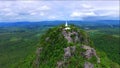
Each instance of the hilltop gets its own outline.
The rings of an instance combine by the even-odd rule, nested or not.
[[[97,50],[93,45],[94,42],[91,41],[87,33],[83,30],[77,27],[77,26],[72,25],[66,26],[62,25],[60,26],[59,26],[51,28],[42,35],[40,39],[38,45],[37,43],[38,48],[36,50],[35,54],[31,56],[34,56],[30,58],[27,58],[25,62],[19,63],[22,65],[18,65],[15,67],[24,68],[28,68],[26,67],[33,68],[50,68],[48,67],[55,68],[119,68],[119,66],[118,64],[113,62],[110,60],[109,59],[104,52]],[[66,29],[68,27],[71,29]]]
[[[61,68],[100,68],[113,67],[115,66],[117,68],[117,65],[119,68],[119,66],[108,59],[106,55],[102,52],[97,51],[94,47],[92,43],[93,43],[89,38],[89,37],[86,32],[80,29],[73,25],[70,25],[69,28],[71,29],[66,29],[67,27],[63,25],[61,26],[55,27],[50,29],[42,36],[40,40],[39,47],[36,51],[36,57],[34,61],[33,62],[32,66],[36,68],[45,68],[49,67],[56,68],[54,67]]]

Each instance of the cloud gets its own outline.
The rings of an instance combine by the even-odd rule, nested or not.
[[[0,1],[0,21],[9,21],[7,22],[12,21],[36,21],[51,20],[49,19],[54,20],[74,20],[72,19],[76,20],[80,19],[80,20],[85,17],[91,17],[95,16],[93,17],[103,16],[107,17],[111,19],[113,17],[119,17],[119,2],[117,1],[36,1],[32,0],[28,1],[21,1],[17,0],[19,1]]]
[[[82,13],[80,12],[74,12],[69,16],[72,17],[78,17],[82,16]]]
[[[9,8],[4,8],[0,10],[3,10],[1,11],[8,12],[12,10]]]
[[[93,12],[82,12],[78,11],[80,12],[76,11],[75,12],[71,12],[73,13],[69,16],[72,17],[82,17],[91,16],[95,16],[97,15]]]
[[[48,19],[55,19],[56,17],[52,15],[53,16],[48,16]]]
[[[29,14],[31,15],[37,15],[37,13],[33,12],[31,13]]]
[[[101,16],[110,16],[115,17],[119,17],[119,11],[117,12],[108,11],[107,13],[102,13],[98,15]]]
[[[46,14],[42,12],[33,12],[29,14],[32,16],[44,16]]]
[[[39,9],[42,10],[51,10],[49,9],[51,8],[46,5],[43,6]]]
[[[11,12],[7,13],[6,12],[5,16],[17,16],[18,14]]]
[[[87,4],[82,4],[82,7],[85,8],[92,8],[92,6]]]
[[[45,15],[42,11],[40,14],[40,16],[44,16]]]

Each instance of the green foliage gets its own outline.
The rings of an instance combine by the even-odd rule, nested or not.
[[[15,27],[6,27],[4,28],[0,28],[0,68],[16,68],[17,65],[21,66],[23,66],[21,65],[25,63],[29,65],[29,62],[31,62],[30,58],[29,60],[28,57],[29,55],[29,59],[32,55],[33,53],[34,55],[37,46],[36,43],[37,45],[40,36],[43,32],[43,29],[41,29],[41,26],[40,28],[41,30],[37,29],[38,30],[34,29],[30,29]],[[39,34],[39,36],[36,36],[36,34]],[[17,67],[20,68],[24,68],[22,67]],[[3,29],[5,30],[2,30]]]
[[[42,60],[42,63],[41,61],[40,66],[44,66],[55,67],[56,64],[58,60],[63,59],[60,57],[64,57],[63,56],[64,51],[63,48],[67,47],[67,40],[65,39],[64,38],[61,32],[61,31],[62,30],[57,27],[53,28],[52,28],[48,30],[45,34],[45,35],[42,36],[39,44],[41,45],[38,47],[43,47],[44,48],[42,54],[40,56],[40,60]],[[48,38],[48,40],[45,39]]]
[[[101,51],[104,51],[111,60],[120,64],[120,60],[119,62],[120,58],[117,58],[120,56],[119,51],[120,53],[120,48],[119,43],[120,45],[119,40],[119,39],[120,38],[116,37],[110,35],[100,34],[95,34],[93,38],[92,36],[91,38],[94,42],[95,47]],[[98,40],[99,40],[99,41],[98,42]]]
[[[99,54],[101,61],[101,62],[99,65],[97,62],[97,58],[94,56],[88,60],[82,56],[81,56],[80,52],[84,52],[85,50],[81,48],[80,49],[80,45],[84,44],[88,45],[87,44],[91,46],[93,46],[93,43],[92,42],[84,31],[79,29],[79,28],[74,27],[76,26],[71,26],[69,27],[73,30],[69,30],[68,32],[73,31],[74,31],[74,30],[78,32],[82,39],[81,38],[81,43],[75,43],[77,44],[70,42],[72,43],[67,43],[67,41],[63,36],[61,30],[62,32],[61,28],[57,27],[49,29],[42,37],[39,44],[41,45],[38,47],[42,47],[44,48],[42,54],[41,52],[40,60],[41,58],[40,64],[40,68],[48,66],[49,67],[54,67],[52,68],[56,67],[56,63],[61,60],[63,60],[64,51],[64,47],[65,49],[66,47],[75,45],[77,49],[76,50],[75,55],[69,59],[64,63],[68,64],[66,66],[69,68],[78,67],[76,68],[83,67],[85,61],[88,61],[96,65],[94,66],[97,68],[108,68],[114,66],[118,66],[116,65],[120,66],[118,64],[114,65],[115,63],[109,60],[106,55],[105,55],[100,52]],[[88,42],[85,41],[87,38]],[[112,63],[113,63],[113,65],[109,65]],[[47,41],[46,38],[49,38]],[[74,38],[74,36],[71,37]]]
[[[60,26],[48,29],[50,27],[37,27],[33,28],[21,27],[23,28],[17,27],[1,28],[0,29],[0,68],[32,68],[33,62],[34,61],[36,57],[35,52],[37,47],[42,47],[44,48],[39,58],[40,58],[40,67],[43,68],[55,68],[57,61],[63,60],[64,50],[67,46],[71,46],[75,45],[77,49],[76,50],[74,57],[72,57],[65,63],[69,63],[68,66],[68,68],[83,68],[84,62],[87,61],[94,63],[95,67],[96,68],[120,68],[120,64],[119,59],[120,53],[119,38],[119,29],[117,28],[113,29],[105,29],[105,30],[101,28],[99,29],[88,30],[84,31],[80,29],[74,25],[72,25],[69,27],[73,29],[68,31],[72,32],[70,31],[75,31],[79,32],[79,35],[82,35],[82,40],[84,40],[80,43],[75,43],[77,44],[71,43],[67,43],[67,41],[61,34],[61,28],[59,27],[66,27],[63,25],[61,26]],[[81,56],[80,52],[84,52],[85,50],[79,47],[83,44],[85,44],[95,48],[97,52],[97,54],[100,58],[101,59],[101,63],[100,64],[96,63],[96,58],[94,57],[88,60]],[[85,32],[89,31],[90,39],[87,34],[87,33]],[[87,39],[88,42],[84,41]],[[42,37],[41,35],[42,33]],[[119,64],[117,64],[118,62]],[[46,31],[47,30],[49,31]],[[73,37],[74,39],[74,36]]]
[[[84,40],[82,40],[81,43],[75,43],[77,44],[70,42],[72,43],[68,43],[66,39],[64,37],[62,33],[62,31],[64,27],[65,26],[60,26],[52,28],[51,28],[44,34],[43,35],[42,37],[41,35],[40,42],[38,43],[40,48],[41,46],[43,49],[42,53],[40,55],[40,61],[41,59],[40,64],[40,68],[48,66],[49,67],[55,68],[56,67],[56,63],[61,60],[63,60],[64,51],[64,47],[65,48],[69,46],[73,46],[73,45],[77,46],[77,47],[79,51],[76,51],[76,53],[75,57],[72,58],[65,63],[69,63],[69,65],[67,66],[72,67],[76,67],[76,64],[77,64],[77,67],[83,67],[82,65],[84,64],[80,62],[82,62],[83,61],[84,63],[84,58],[82,57],[80,57],[80,49],[79,49],[82,42],[83,41],[85,41],[85,39],[87,39],[87,36],[83,34],[85,34],[84,31],[83,31],[78,28],[75,28],[77,27],[71,25],[70,28],[72,29],[67,32],[69,32],[74,31],[79,32],[79,33]],[[79,66],[78,64],[76,63],[79,63]],[[83,37],[86,36],[85,38]],[[73,66],[74,64],[75,66]]]

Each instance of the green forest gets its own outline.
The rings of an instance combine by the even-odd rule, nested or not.
[[[41,68],[50,68],[48,67],[49,66],[50,66],[54,68],[55,62],[58,62],[55,60],[60,60],[62,56],[63,53],[62,48],[67,46],[68,45],[72,46],[73,44],[74,43],[66,43],[66,40],[62,38],[64,37],[58,34],[60,33],[60,32],[58,28],[60,26],[39,26],[31,25],[31,27],[25,26],[24,27],[22,26],[4,27],[0,27],[0,68],[32,68],[33,62],[36,57],[35,53],[37,48],[41,47],[41,46],[45,48],[46,49],[44,53],[43,51],[43,55],[40,56],[42,61],[45,62],[45,60],[49,60],[48,64],[47,61],[45,64],[41,62],[41,64],[40,62]],[[92,42],[88,43],[91,44],[89,45],[96,49],[98,55],[102,58],[101,63],[100,65],[96,64],[96,68],[119,68],[120,66],[120,48],[119,43],[120,45],[119,27],[112,27],[114,28],[104,26],[103,25],[101,29],[101,26],[94,26],[91,28],[87,27],[90,29],[85,29],[86,26],[82,25],[84,26],[76,26],[76,28],[73,27],[74,30],[79,30],[80,29],[84,30],[81,34],[83,34],[85,36],[84,33],[84,32],[85,31],[89,38]],[[68,68],[72,68],[75,66],[76,66],[81,67],[83,63],[80,63],[81,60],[82,61],[86,60],[84,58],[78,57],[78,54],[73,57],[68,61],[74,62],[69,64],[73,64],[74,66],[69,66]],[[49,35],[51,40],[47,42],[45,42],[44,38],[48,37]],[[90,60],[87,60],[95,63],[96,59],[94,57]],[[49,45],[57,46],[55,49],[60,49],[55,51],[54,50],[54,47],[50,47]],[[47,52],[47,56],[45,57],[44,57],[46,54]],[[79,64],[75,63],[77,62],[81,64]],[[79,43],[74,44],[76,45]],[[57,58],[54,57],[57,56]],[[47,64],[48,65],[47,67],[46,65]],[[53,48],[53,49],[49,49],[52,48]],[[78,59],[80,60],[79,62]],[[82,42],[81,44],[83,44]],[[78,50],[80,50],[79,48]],[[55,31],[57,32],[54,32]],[[107,63],[108,62],[110,63]]]

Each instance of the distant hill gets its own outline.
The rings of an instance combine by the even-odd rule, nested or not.
[[[47,21],[33,22],[7,22],[3,23],[5,22],[1,23],[3,22],[0,23],[0,27],[5,27],[18,26],[32,26],[30,25],[36,26],[34,25],[38,26],[36,25],[47,26],[54,26],[64,24],[65,21],[57,20],[59,21],[55,20],[57,21]],[[93,26],[100,25],[118,25],[119,27],[120,20],[82,20],[84,21],[80,20],[77,21],[73,20],[69,20],[68,22],[69,24],[82,25],[89,25]],[[57,22],[57,23],[56,24],[56,22]]]

